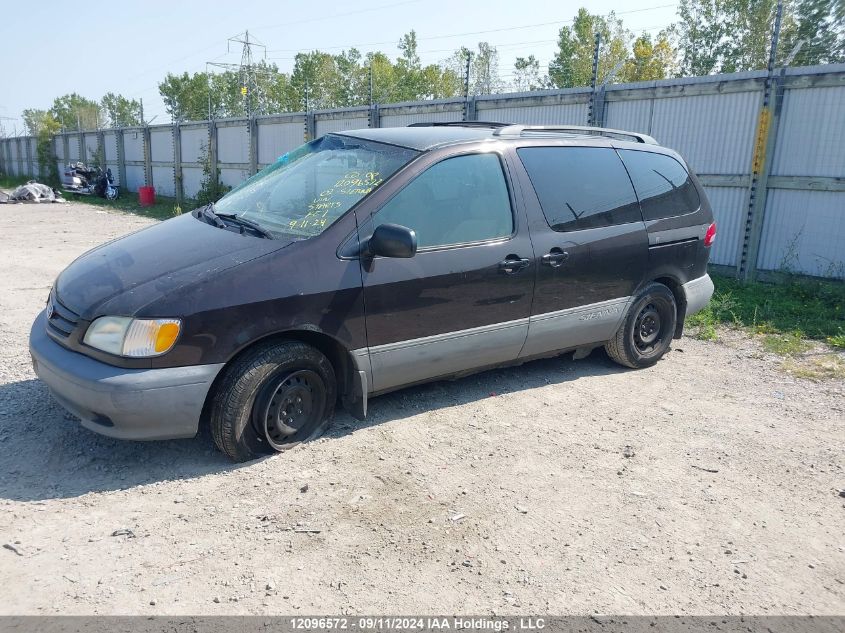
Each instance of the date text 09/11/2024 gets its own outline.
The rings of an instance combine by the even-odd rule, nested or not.
[[[545,619],[536,617],[500,618],[468,617],[385,617],[348,617],[305,617],[291,618],[289,623],[293,630],[310,631],[345,630],[355,629],[365,631],[408,631],[453,630],[489,631],[496,633],[513,630],[528,631],[538,631],[544,629],[546,624]]]

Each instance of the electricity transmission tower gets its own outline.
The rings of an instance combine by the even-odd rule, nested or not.
[[[248,30],[243,33],[232,37],[227,40],[227,52],[232,52],[232,44],[241,44],[241,60],[239,64],[214,62],[206,62],[206,68],[212,66],[237,73],[239,81],[239,88],[247,118],[251,117],[256,109],[256,100],[259,95],[259,85],[257,81],[257,75],[268,74],[268,71],[255,68],[253,48],[260,49],[261,59],[266,59],[266,46],[251,35]],[[210,74],[207,72],[208,80],[208,99],[209,119],[213,119]]]

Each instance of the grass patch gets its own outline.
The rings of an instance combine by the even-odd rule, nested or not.
[[[829,345],[836,348],[845,349],[845,333],[840,328],[840,333],[836,335],[828,337],[826,340]]]
[[[62,191],[62,196],[69,202],[81,202],[97,206],[128,212],[142,216],[160,220],[168,219],[189,210],[193,209],[198,205],[192,200],[185,200],[180,208],[177,204],[175,198],[156,195],[156,203],[148,207],[141,207],[138,198],[138,194],[121,189],[120,197],[112,202],[96,196],[84,196]],[[9,191],[22,184],[26,183],[31,178],[0,175],[0,188]]]
[[[768,352],[784,356],[797,356],[806,352],[812,348],[812,344],[802,337],[796,332],[788,332],[783,334],[767,334],[763,336],[762,341],[763,348]]]
[[[5,190],[10,191],[19,186],[26,183],[30,178],[25,177],[7,176],[9,175],[2,174],[0,177],[0,188]]]
[[[687,324],[697,328],[695,336],[705,339],[716,338],[716,325],[727,324],[748,329],[755,333],[776,336],[764,338],[764,345],[772,352],[790,354],[798,353],[799,341],[805,338],[827,342],[838,347],[845,347],[845,282],[834,280],[812,280],[792,278],[780,284],[770,284],[759,282],[744,284],[732,278],[713,275],[715,290],[711,303],[703,310],[687,320]]]
[[[181,207],[175,203],[177,199],[156,195],[156,204],[146,207],[141,206],[138,200],[138,194],[122,190],[119,197],[115,200],[111,201],[94,196],[81,196],[65,192],[63,194],[66,199],[71,202],[77,201],[105,208],[110,208],[160,220],[165,220],[176,216],[195,207],[192,201],[186,200]]]
[[[812,355],[802,358],[788,358],[782,364],[782,369],[796,377],[816,381],[831,379],[845,379],[845,362],[838,354],[823,354],[819,355]]]

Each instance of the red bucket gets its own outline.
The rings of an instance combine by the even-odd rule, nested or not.
[[[139,202],[141,206],[151,206],[155,204],[155,190],[153,186],[141,186],[138,190],[138,194]]]

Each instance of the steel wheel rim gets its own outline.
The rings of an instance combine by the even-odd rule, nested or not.
[[[653,302],[649,302],[640,311],[635,322],[633,330],[633,341],[636,348],[640,353],[646,355],[651,353],[656,349],[662,338],[662,329],[663,321],[660,314],[660,311]]]
[[[264,438],[274,449],[279,450],[293,443],[307,439],[322,418],[326,396],[325,385],[319,374],[311,370],[298,370],[287,374],[272,382],[265,388],[264,395],[258,402],[258,422]]]

